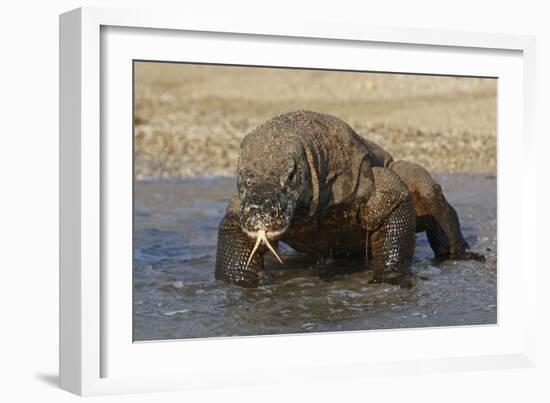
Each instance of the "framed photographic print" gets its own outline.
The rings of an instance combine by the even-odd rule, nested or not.
[[[534,225],[529,193],[516,191],[530,186],[523,161],[531,154],[534,39],[525,36],[367,27],[291,20],[284,25],[261,21],[200,19],[155,12],[85,8],[60,16],[60,198],[61,202],[60,327],[60,380],[62,388],[85,395],[289,381],[295,376],[318,379],[374,374],[530,366],[533,359],[533,324],[534,286],[526,280],[536,272],[532,254],[527,253],[526,235]]]

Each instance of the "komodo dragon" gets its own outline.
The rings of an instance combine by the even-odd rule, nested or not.
[[[437,259],[472,259],[484,261],[484,256],[471,252],[461,233],[457,213],[444,197],[441,187],[424,168],[411,162],[394,161],[391,155],[374,143],[362,138],[345,122],[333,116],[309,111],[295,111],[274,117],[248,134],[241,143],[238,164],[237,192],[230,201],[219,227],[215,274],[215,278],[245,287],[255,287],[261,282],[263,266],[263,254],[270,249],[280,261],[275,251],[278,241],[282,241],[297,251],[315,256],[319,259],[361,256],[373,269],[373,283],[385,282],[406,287],[411,286],[411,264],[414,253],[416,232],[426,231],[429,242]]]

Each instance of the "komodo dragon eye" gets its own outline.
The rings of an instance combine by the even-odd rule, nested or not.
[[[239,190],[240,191],[250,188],[251,184],[252,184],[252,180],[250,176],[246,177],[242,177],[245,175],[242,173],[238,175],[237,180],[237,187]]]

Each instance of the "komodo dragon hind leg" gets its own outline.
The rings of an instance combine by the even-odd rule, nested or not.
[[[484,256],[471,251],[461,232],[458,216],[455,210],[444,197],[440,184],[422,167],[416,164],[404,161],[394,161],[388,167],[401,178],[408,188],[412,195],[417,218],[417,232],[426,231],[428,240],[437,260],[454,259],[470,259],[485,262]]]
[[[369,254],[372,254],[373,283],[388,283],[398,285],[404,288],[412,287],[412,278],[411,265],[414,253],[416,237],[415,231],[416,221],[415,212],[411,196],[406,187],[396,174],[384,168],[373,168],[375,187],[374,193],[366,204],[361,210],[361,221],[367,230]]]
[[[238,216],[232,213],[227,213],[219,224],[217,253],[216,257],[215,278],[244,287],[257,287],[262,276],[263,262],[262,251],[258,251],[250,258],[255,242],[243,233]]]

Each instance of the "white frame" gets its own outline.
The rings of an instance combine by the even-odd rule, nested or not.
[[[218,20],[144,10],[118,10],[86,8],[71,11],[60,16],[60,302],[60,383],[62,388],[81,395],[176,389],[223,384],[224,372],[210,381],[204,378],[172,375],[139,377],[133,376],[101,377],[106,341],[101,330],[102,318],[108,317],[100,280],[103,261],[100,225],[101,189],[101,171],[105,158],[100,141],[102,126],[100,119],[100,27],[105,26],[151,28],[204,32],[216,32],[299,38],[316,38],[374,42],[389,44],[413,44],[468,48],[522,51],[523,65],[523,117],[524,127],[522,160],[527,162],[534,149],[534,90],[535,86],[534,39],[526,36],[374,27],[323,23],[312,21],[252,21],[235,18]],[[503,354],[422,357],[378,362],[359,360],[352,362],[317,364],[322,370],[303,372],[303,366],[316,365],[314,360],[285,368],[283,379],[290,383],[295,374],[316,379],[334,379],[334,368],[343,377],[352,374],[386,374],[530,366],[534,361],[534,317],[528,316],[520,329],[526,336],[524,343]],[[535,225],[534,199],[524,196],[521,217],[524,234]],[[226,381],[243,385],[268,381],[268,376],[255,373],[244,373]],[[526,312],[535,312],[535,284],[520,283],[524,289]],[[536,279],[535,252],[523,256],[523,272]],[[257,345],[262,338],[241,338],[232,341],[233,345]],[[534,179],[523,176],[524,189],[534,188]],[[375,336],[354,331],[346,340]],[[222,344],[221,340],[206,340],[211,349]],[[344,335],[323,335],[325,342]],[[295,336],[293,343],[303,344],[304,336]],[[471,329],[461,333],[466,339]],[[282,339],[270,338],[272,344]],[[168,344],[167,350],[175,349]],[[279,372],[277,381],[282,380]]]

